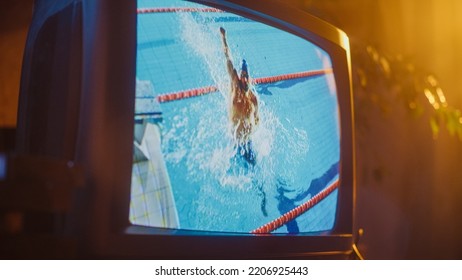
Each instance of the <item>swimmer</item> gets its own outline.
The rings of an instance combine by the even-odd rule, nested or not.
[[[255,155],[252,149],[250,137],[258,125],[259,123],[258,101],[256,96],[249,86],[249,75],[246,61],[244,59],[242,63],[240,75],[238,75],[230,56],[229,49],[226,38],[226,33],[225,29],[221,27],[220,29],[224,51],[226,59],[227,71],[230,77],[231,87],[229,102],[229,118],[233,134],[233,137],[238,148],[238,153],[244,157],[247,161],[253,165],[255,164]]]

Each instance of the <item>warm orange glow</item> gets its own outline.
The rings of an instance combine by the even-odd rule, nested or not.
[[[427,78],[427,80],[430,84],[432,87],[436,87],[438,83],[436,79],[433,75],[429,75]]]
[[[429,102],[435,109],[439,109],[439,105],[436,101],[435,97],[432,93],[428,88],[425,88],[424,91],[425,95],[427,98]]]
[[[444,106],[442,107],[447,107],[447,101],[442,89],[439,86],[436,90],[436,92],[440,101],[440,103]]]

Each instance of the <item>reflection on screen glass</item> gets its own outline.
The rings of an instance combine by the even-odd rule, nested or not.
[[[0,152],[0,181],[5,180],[6,178],[6,155],[4,153]]]
[[[331,230],[335,222],[340,153],[340,137],[336,89],[329,55],[311,42],[276,28],[213,8],[184,1],[160,0],[138,0],[137,75],[132,183],[131,187],[130,220],[133,224],[165,228],[238,233],[248,233],[260,228],[272,233],[298,233]]]

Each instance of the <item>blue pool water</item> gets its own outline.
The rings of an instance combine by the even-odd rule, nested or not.
[[[228,44],[237,71],[243,58],[248,62],[250,77],[254,78],[330,68],[330,60],[326,53],[309,42],[277,29],[227,13],[180,13],[155,13],[138,15],[137,80],[149,82],[155,96],[162,94],[213,85],[217,86],[220,91],[197,97],[164,103],[151,107],[155,111],[161,110],[163,121],[159,123],[162,133],[162,150],[170,179],[181,229],[231,232],[248,232],[279,217],[284,213],[308,200],[326,186],[338,178],[338,166],[340,158],[340,147],[337,98],[331,74],[253,86],[258,97],[260,116],[260,124],[252,137],[252,145],[256,155],[256,165],[250,165],[236,153],[229,127],[228,111],[229,80],[219,30],[220,26],[226,29]],[[332,229],[334,224],[337,200],[337,190],[289,225],[280,228],[276,232],[312,232]],[[138,7],[202,7],[183,1],[138,0]]]

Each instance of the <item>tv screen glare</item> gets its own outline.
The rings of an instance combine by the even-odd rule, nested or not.
[[[235,234],[249,233],[295,234],[331,231],[336,224],[341,155],[341,142],[339,106],[336,84],[331,58],[327,52],[310,41],[278,28],[213,7],[186,1],[158,0],[137,0],[137,15],[136,95],[135,100],[133,158],[129,220],[131,224],[159,228]]]

